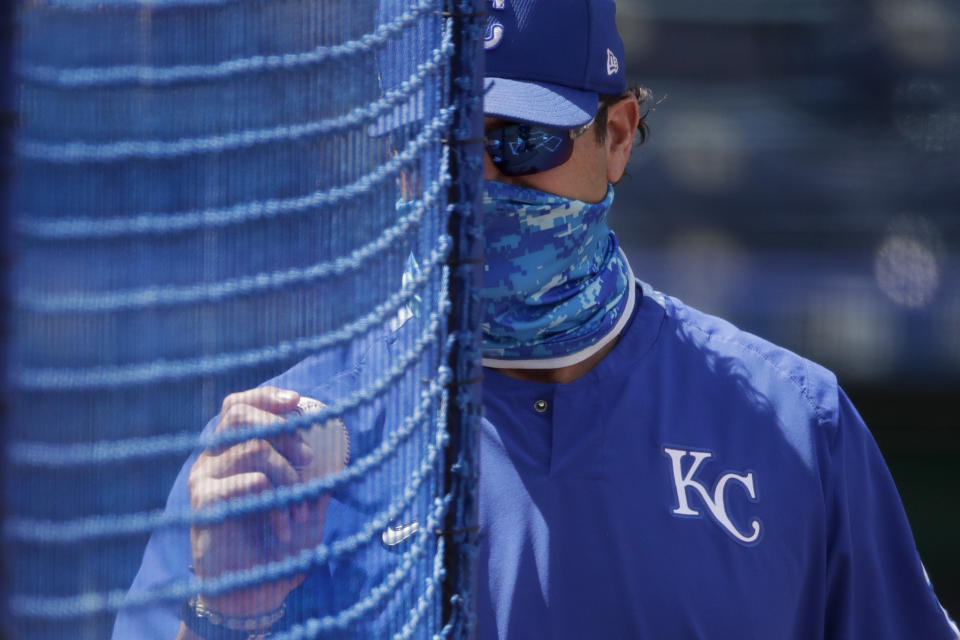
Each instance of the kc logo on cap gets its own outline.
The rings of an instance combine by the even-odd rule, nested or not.
[[[485,50],[489,50],[495,48],[501,43],[504,33],[504,25],[494,17],[488,23],[485,31],[484,40],[484,46]],[[503,11],[506,7],[506,0],[490,0],[492,10]]]

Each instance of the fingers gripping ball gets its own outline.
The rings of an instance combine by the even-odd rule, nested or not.
[[[192,509],[201,510],[224,501],[240,500],[297,483],[307,482],[343,470],[349,460],[350,444],[347,429],[341,420],[334,418],[268,438],[254,438],[223,447],[203,450],[191,468],[188,483]],[[268,566],[272,563],[316,549],[322,544],[327,507],[332,495],[328,493],[290,503],[276,504],[252,513],[240,512],[215,521],[194,523],[190,530],[191,554],[196,575],[202,579]],[[272,424],[295,415],[316,412],[324,407],[318,400],[300,397],[295,409],[297,394],[280,389],[264,387],[231,394],[226,398],[216,433],[252,426]],[[278,610],[289,593],[305,580],[307,573],[297,573],[223,592],[200,592],[197,603],[224,616],[245,616]]]
[[[311,455],[300,459],[306,461],[301,464],[291,463],[297,475],[297,482],[304,483],[342,471],[349,462],[350,452],[349,432],[340,418],[331,418],[323,422],[315,422],[297,431],[297,435],[311,451]],[[276,555],[288,555],[320,544],[324,527],[326,508],[331,496],[326,494],[293,505],[288,511],[289,519],[281,523],[289,535],[281,535],[276,522],[271,523],[265,536],[267,548]],[[319,401],[308,397],[301,397],[295,409],[287,414],[287,418],[318,412],[326,406]]]

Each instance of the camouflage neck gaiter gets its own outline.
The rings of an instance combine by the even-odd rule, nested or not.
[[[606,223],[614,192],[611,185],[601,203],[588,203],[509,184],[485,180],[483,198],[485,237],[485,261],[481,302],[484,313],[482,328],[484,366],[507,368],[558,368],[585,360],[618,335],[627,322],[634,305],[633,276],[615,235]]]

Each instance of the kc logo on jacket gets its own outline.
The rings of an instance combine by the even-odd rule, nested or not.
[[[717,523],[738,541],[746,545],[758,543],[761,531],[761,522],[755,518],[748,524],[751,530],[747,533],[742,532],[731,519],[726,508],[727,490],[731,482],[741,485],[744,492],[751,502],[757,501],[753,471],[743,474],[731,472],[719,477],[711,491],[695,478],[702,463],[713,456],[711,452],[664,447],[664,451],[670,459],[672,476],[676,492],[677,506],[670,512],[676,517],[701,517],[701,513],[691,505],[689,490],[693,490],[693,496],[699,496],[700,501]]]

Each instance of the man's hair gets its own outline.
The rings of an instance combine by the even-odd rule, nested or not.
[[[640,86],[628,87],[626,92],[618,94],[599,94],[600,105],[594,121],[594,132],[599,143],[603,144],[606,138],[607,124],[607,108],[611,105],[628,98],[632,98],[637,101],[640,113],[637,129],[637,145],[643,144],[649,136],[649,128],[646,122],[646,118],[651,108],[645,106],[652,97],[652,93],[648,88]]]

